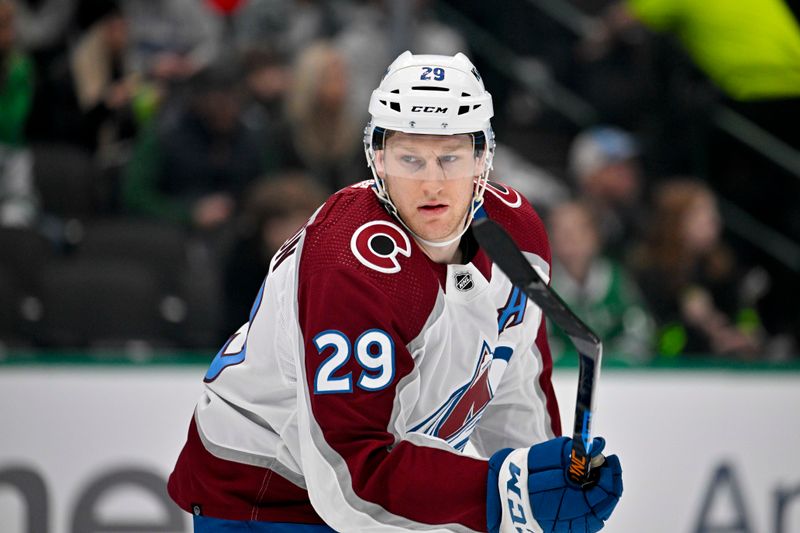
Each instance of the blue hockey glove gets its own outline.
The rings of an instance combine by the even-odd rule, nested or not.
[[[623,490],[621,465],[616,455],[607,456],[602,466],[596,467],[595,482],[582,488],[569,480],[567,475],[572,447],[572,438],[559,437],[526,449],[505,449],[493,454],[489,463],[487,522],[489,533],[523,532],[566,533],[594,533],[600,530],[612,513],[620,498]],[[590,453],[591,458],[599,456],[605,446],[605,440],[598,436],[593,441]]]

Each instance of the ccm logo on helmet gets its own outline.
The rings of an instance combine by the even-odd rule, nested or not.
[[[351,239],[351,249],[356,258],[367,267],[380,272],[389,274],[399,272],[401,268],[397,257],[399,253],[409,258],[411,251],[411,245],[408,237],[398,226],[386,221],[373,221],[363,225],[356,230]]]
[[[428,106],[424,106],[416,105],[411,108],[411,112],[435,113],[446,113],[448,108],[446,107]]]

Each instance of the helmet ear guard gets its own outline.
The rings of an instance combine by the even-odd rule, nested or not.
[[[430,246],[441,247],[456,241],[467,229],[475,213],[483,203],[483,196],[494,156],[495,141],[490,122],[493,112],[491,96],[485,89],[477,70],[463,53],[453,56],[431,55],[414,55],[407,50],[389,66],[378,88],[373,91],[369,106],[371,118],[364,132],[365,155],[375,181],[375,193],[388,210],[413,234],[399,216],[386,188],[382,177],[378,175],[375,164],[376,152],[384,149],[386,141],[393,132],[434,135],[449,135],[468,134],[472,136],[475,156],[482,158],[482,168],[475,177],[472,207],[468,212],[464,228],[458,236],[445,243],[428,242],[414,234],[415,238]]]

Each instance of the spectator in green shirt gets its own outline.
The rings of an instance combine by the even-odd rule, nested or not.
[[[653,321],[644,306],[637,286],[621,264],[602,254],[602,244],[597,223],[588,204],[581,201],[572,201],[561,204],[553,209],[548,218],[553,256],[552,285],[566,302],[603,340],[605,352],[611,357],[633,362],[648,360],[652,355]],[[554,357],[558,357],[574,352],[574,348],[564,333],[552,325],[549,329]]]
[[[31,108],[34,88],[33,77],[33,65],[29,58],[18,50],[15,45],[16,37],[14,26],[15,17],[14,6],[10,0],[0,0],[0,143],[15,146],[20,146],[24,144],[24,131],[27,118]]]
[[[24,133],[27,119],[31,109],[33,94],[33,68],[31,60],[16,48],[15,16],[14,5],[10,0],[0,0],[0,226],[28,226],[34,224],[38,215],[38,198],[33,185],[32,168],[33,164],[31,154],[26,145]]]

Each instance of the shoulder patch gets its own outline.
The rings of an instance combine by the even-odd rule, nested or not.
[[[352,253],[361,263],[371,269],[388,274],[399,272],[401,268],[397,255],[401,254],[407,257],[411,255],[411,246],[408,236],[396,225],[390,222],[377,220],[361,225],[353,234],[350,243]]]
[[[519,207],[522,203],[521,197],[517,191],[511,188],[507,187],[500,183],[489,181],[487,184],[486,190],[491,192],[493,194],[505,204],[510,207],[515,208]]]

